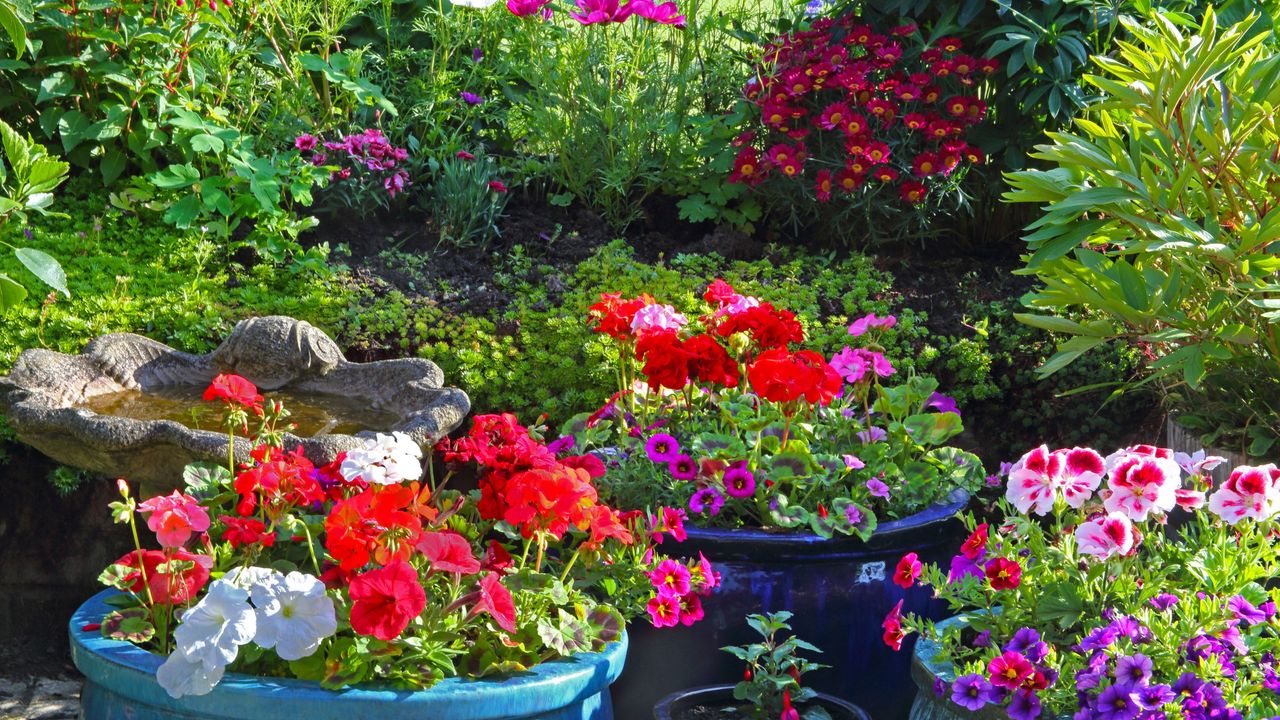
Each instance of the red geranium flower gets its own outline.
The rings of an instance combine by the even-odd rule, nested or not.
[[[406,510],[415,502],[416,494],[413,488],[400,485],[374,487],[336,504],[325,521],[325,547],[344,570],[351,571],[362,567],[371,561],[379,565],[387,565],[395,561],[407,560],[420,537],[422,528],[420,518],[414,513]]]
[[[218,520],[226,528],[221,538],[230,543],[233,549],[260,543],[264,548],[273,546],[276,538],[273,533],[267,533],[265,524],[261,521],[253,518],[243,518],[223,515]]]
[[[151,599],[158,605],[180,605],[192,601],[208,581],[214,558],[204,555],[193,554],[183,549],[174,549],[168,553],[158,550],[135,550],[116,560],[112,565],[130,568],[122,576],[120,586],[142,597],[150,590]]]
[[[771,304],[766,302],[739,313],[728,315],[716,328],[716,333],[725,338],[739,332],[748,333],[756,347],[763,349],[785,347],[791,343],[798,343],[804,341],[804,331],[795,315],[789,311],[777,309]]]
[[[631,323],[636,313],[648,304],[651,299],[643,296],[634,299],[624,300],[619,293],[601,293],[601,300],[588,308],[589,322],[595,332],[606,334],[620,341],[629,341],[632,337]]]
[[[678,390],[683,388],[689,382],[691,355],[685,349],[676,332],[662,332],[644,335],[636,345],[636,356],[644,362],[642,372],[650,386]]]
[[[784,403],[798,400],[802,398],[811,403],[826,405],[841,391],[843,382],[840,376],[825,360],[821,355],[813,351],[803,350],[792,353],[780,347],[763,352],[748,369],[748,379],[753,390],[762,397],[772,402]]]
[[[219,400],[225,403],[260,412],[264,398],[258,391],[255,385],[243,377],[232,374],[218,374],[212,381],[202,396],[205,401],[212,401]]]
[[[453,532],[424,532],[415,546],[430,561],[430,572],[447,572],[465,575],[475,574],[481,570],[480,562],[474,556],[470,543],[462,536]]]
[[[586,510],[595,504],[597,497],[596,489],[591,485],[588,473],[584,470],[559,465],[552,469],[534,469],[515,474],[508,480],[505,488],[507,507],[502,519],[520,528],[523,536],[527,538],[540,531],[559,539],[570,526],[585,528],[588,522]]]
[[[724,347],[713,338],[707,335],[697,335],[684,342],[683,349],[689,356],[689,371],[692,376],[703,382],[726,387],[737,386],[740,379],[739,366]]]
[[[375,637],[388,642],[400,636],[410,622],[422,612],[426,604],[426,595],[415,569],[408,562],[397,560],[381,568],[374,569],[353,578],[348,589],[348,594],[352,601],[350,616],[351,627],[357,634]]]

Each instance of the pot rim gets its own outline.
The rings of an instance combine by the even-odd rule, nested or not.
[[[826,538],[811,532],[773,532],[758,528],[708,528],[691,525],[686,528],[688,539],[685,543],[663,542],[664,548],[680,554],[702,550],[713,550],[717,559],[723,560],[735,557],[758,559],[759,555],[751,546],[764,546],[781,559],[818,560],[833,557],[844,557],[880,551],[897,551],[908,544],[914,547],[939,544],[951,540],[946,533],[936,532],[937,526],[949,522],[968,505],[971,495],[957,487],[946,500],[911,515],[879,525],[867,542],[855,536]]]
[[[73,615],[68,625],[73,662],[90,683],[101,685],[116,694],[145,705],[177,711],[183,716],[249,720],[279,715],[279,703],[287,699],[290,715],[315,720],[345,720],[364,716],[375,703],[379,720],[405,720],[438,717],[454,720],[492,720],[538,716],[605,692],[622,671],[628,645],[627,632],[600,652],[586,653],[544,662],[524,672],[498,675],[483,679],[446,678],[425,691],[351,688],[336,691],[323,689],[318,683],[291,678],[259,677],[229,672],[210,694],[173,699],[159,686],[154,674],[165,658],[124,641],[106,639],[96,630],[84,630],[85,626],[99,622],[111,608],[105,599],[122,593],[109,588],[88,599]]]
[[[672,707],[676,702],[689,699],[706,701],[711,700],[716,696],[728,693],[731,697],[735,684],[719,684],[690,688],[674,692],[662,698],[654,708],[654,717],[658,719],[660,712],[665,712],[669,716]],[[823,693],[817,693],[814,699],[848,712],[855,718],[859,720],[871,720],[869,715],[860,707],[848,701]]]

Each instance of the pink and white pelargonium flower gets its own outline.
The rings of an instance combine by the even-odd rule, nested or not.
[[[1106,560],[1112,557],[1125,555],[1131,552],[1139,542],[1132,521],[1122,512],[1112,512],[1103,517],[1083,523],[1076,530],[1075,537],[1079,551],[1100,560]]]
[[[1241,466],[1234,469],[1226,482],[1208,498],[1208,509],[1229,524],[1234,525],[1246,518],[1262,522],[1280,513],[1280,470],[1273,463],[1259,467]]]
[[[1141,522],[1146,521],[1152,512],[1168,513],[1177,505],[1178,491],[1181,487],[1181,469],[1171,456],[1158,453],[1134,453],[1118,457],[1109,467],[1108,480],[1109,493],[1104,500],[1104,507],[1109,512],[1121,512],[1134,521]]]
[[[1052,511],[1059,497],[1071,508],[1080,509],[1093,495],[1101,481],[1105,463],[1099,453],[1087,448],[1060,449],[1050,452],[1045,444],[1025,454],[1009,471],[1006,499],[1022,513],[1034,512],[1039,515],[1045,515]]]
[[[689,323],[687,317],[675,310],[671,305],[661,304],[650,304],[637,311],[631,323],[631,330],[638,335],[648,332],[655,332],[678,331]]]

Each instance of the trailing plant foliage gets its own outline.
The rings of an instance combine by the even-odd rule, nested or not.
[[[1135,343],[1149,355],[1151,378],[1182,395],[1183,407],[1202,429],[1248,428],[1248,449],[1256,455],[1267,451],[1280,433],[1280,303],[1275,275],[1280,264],[1269,246],[1280,238],[1280,211],[1275,200],[1280,168],[1276,151],[1280,134],[1274,109],[1280,101],[1280,56],[1250,20],[1223,27],[1209,11],[1200,26],[1187,33],[1161,13],[1150,28],[1126,22],[1136,42],[1122,46],[1117,59],[1097,59],[1105,74],[1088,79],[1105,96],[1091,119],[1078,119],[1076,132],[1055,133],[1032,155],[1047,168],[1010,174],[1010,201],[1042,204],[1045,216],[1029,227],[1027,271],[1045,283],[1026,300],[1037,313],[1020,316],[1024,322],[1071,336],[1041,370],[1047,376],[1107,342]],[[1225,403],[1204,408],[1196,400],[1202,395],[1221,398]]]

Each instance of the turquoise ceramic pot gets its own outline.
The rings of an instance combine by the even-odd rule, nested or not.
[[[370,689],[324,690],[315,683],[291,679],[263,678],[228,674],[209,695],[171,699],[155,680],[155,672],[164,659],[126,642],[104,639],[97,630],[85,631],[84,626],[99,622],[110,609],[104,600],[117,592],[109,590],[92,597],[74,614],[69,627],[73,661],[86,678],[82,698],[82,720],[264,720],[272,718],[300,718],[309,720],[613,720],[609,686],[623,670],[627,647],[626,635],[600,652],[544,663],[527,672],[479,680],[446,679],[428,690],[418,692]]]

